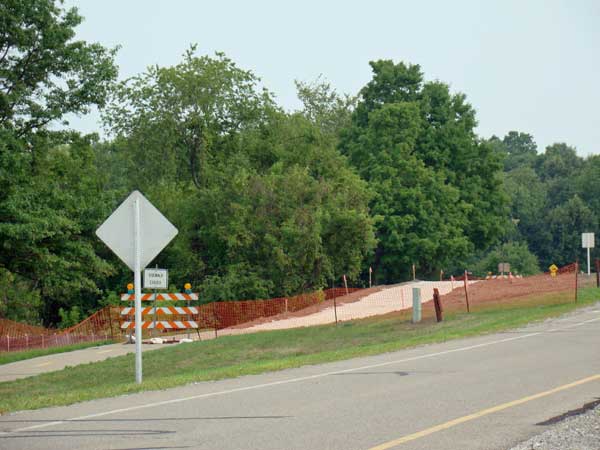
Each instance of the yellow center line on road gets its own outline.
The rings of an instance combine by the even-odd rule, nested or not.
[[[41,367],[46,366],[52,364],[52,361],[47,362],[43,363],[42,363],[35,366],[36,367]]]
[[[415,440],[475,419],[541,398],[565,390],[593,381],[600,380],[600,373],[586,378],[526,397],[502,404],[437,425],[423,430],[373,447],[367,450],[386,450],[400,445],[407,442]]]
[[[107,349],[109,350],[105,350],[97,352],[99,354],[107,353],[112,351],[112,349]]]

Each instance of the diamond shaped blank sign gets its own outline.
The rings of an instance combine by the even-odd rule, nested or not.
[[[135,270],[134,237],[135,212],[134,208],[135,200],[139,198],[140,210],[140,227],[141,265],[140,269],[144,269],[177,234],[178,230],[138,191],[134,191],[127,198],[106,220],[96,231],[98,237],[132,270]]]

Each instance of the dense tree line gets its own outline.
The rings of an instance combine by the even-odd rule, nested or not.
[[[27,321],[66,325],[115,298],[132,276],[95,236],[94,231],[132,189],[139,189],[179,228],[179,235],[154,262],[169,269],[171,282],[177,286],[190,281],[206,301],[290,295],[339,283],[343,273],[355,284],[364,284],[371,266],[378,284],[408,280],[412,263],[421,278],[463,270],[467,265],[483,272],[506,260],[522,273],[533,273],[550,263],[565,264],[580,255],[579,232],[598,228],[600,157],[580,158],[567,144],[555,144],[539,155],[532,136],[511,131],[505,138],[482,139],[475,133],[476,113],[463,94],[453,92],[442,82],[427,82],[419,66],[383,60],[371,62],[373,77],[355,97],[339,95],[325,80],[295,84],[303,107],[298,111],[284,111],[256,76],[220,53],[202,57],[193,46],[173,67],[154,67],[128,80],[118,82],[113,49],[76,40],[74,30],[83,18],[54,0],[3,1],[0,7],[0,192],[0,316]],[[67,116],[87,112],[92,105],[101,108],[109,139],[68,131]]]
[[[511,202],[510,211],[511,225],[502,240],[502,244],[495,249],[507,258],[517,248],[528,248],[539,262],[539,267],[532,262],[528,271],[545,270],[552,264],[563,265],[574,262],[578,258],[583,261],[585,254],[581,247],[581,232],[593,232],[598,235],[600,207],[599,199],[600,189],[600,156],[594,155],[584,158],[577,155],[575,149],[564,143],[557,143],[549,146],[540,154],[532,135],[521,132],[512,131],[503,138],[492,137],[489,141],[504,159],[504,185]]]

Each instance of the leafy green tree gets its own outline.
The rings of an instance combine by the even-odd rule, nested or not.
[[[541,155],[537,163],[537,172],[540,176],[541,180],[545,182],[548,190],[548,196],[549,204],[553,207],[564,203],[573,197],[577,192],[577,187],[575,181],[583,166],[583,159],[577,155],[575,149],[563,143],[558,143],[547,147],[544,154]]]
[[[209,277],[204,285],[208,293],[218,280],[242,297],[261,298],[267,292],[273,296],[289,295],[322,287],[344,274],[354,279],[358,276],[364,256],[372,249],[374,241],[371,221],[367,208],[368,196],[365,185],[348,168],[334,147],[322,145],[311,138],[320,132],[298,115],[281,120],[277,130],[271,132],[278,149],[279,160],[268,169],[258,170],[247,162],[248,154],[240,153],[228,163],[213,169],[214,182],[199,193],[197,204],[210,214],[199,214],[197,226],[200,254]],[[245,286],[255,286],[252,294]]]
[[[0,126],[13,130],[17,138],[26,138],[29,134],[43,130],[51,122],[64,119],[66,113],[86,113],[91,105],[103,105],[112,82],[116,78],[117,70],[113,62],[114,50],[109,50],[99,45],[74,40],[76,26],[83,20],[75,8],[64,10],[56,0],[6,0],[0,8],[0,22],[2,26],[0,37]]]
[[[202,188],[210,176],[206,170],[212,159],[227,157],[226,153],[240,146],[238,138],[241,131],[259,127],[267,121],[269,111],[274,108],[270,93],[257,87],[259,80],[252,72],[243,70],[223,54],[218,52],[214,57],[193,55],[196,47],[192,46],[185,54],[182,62],[172,67],[150,67],[147,72],[119,84],[108,107],[103,115],[106,125],[118,136],[127,138],[123,139],[132,169],[132,184],[142,189],[157,180],[164,178],[192,181],[197,188]],[[160,164],[146,164],[148,159],[160,161]]]
[[[575,182],[578,194],[587,204],[597,217],[600,217],[600,155],[590,155],[585,161],[580,173]]]
[[[511,218],[516,222],[515,233],[504,238],[526,242],[531,250],[539,259],[544,268],[553,263],[561,265],[573,262],[580,253],[580,234],[585,231],[596,231],[600,203],[596,199],[600,189],[596,189],[600,166],[593,156],[584,160],[577,155],[575,149],[563,143],[549,145],[543,154],[535,156],[535,143],[529,134],[512,131],[501,141],[497,138],[490,139],[490,143],[495,147],[496,151],[505,155],[505,188],[511,200]]]
[[[223,55],[196,57],[191,49],[180,64],[167,68],[156,68],[120,86],[106,120],[118,137],[104,148],[138,173],[129,179],[129,188],[140,188],[180,230],[178,237],[156,261],[171,268],[173,279],[191,282],[200,289],[205,299],[252,298],[293,294],[322,287],[343,274],[357,279],[365,255],[372,250],[374,242],[372,221],[367,208],[369,194],[365,183],[353,172],[335,147],[336,140],[329,119],[323,119],[332,111],[326,104],[319,116],[306,113],[286,114],[276,107],[268,92],[258,88],[258,79],[250,72],[244,71]],[[104,164],[113,164],[115,160],[109,157]]]
[[[510,199],[510,214],[515,223],[517,232],[512,236],[507,236],[514,240],[525,241],[534,254],[541,254],[551,240],[550,232],[546,218],[548,209],[547,186],[542,182],[532,167],[524,166],[505,173],[504,182],[505,189]]]
[[[495,247],[473,266],[473,270],[476,274],[483,276],[490,272],[494,274],[498,274],[498,267],[499,263],[509,263],[511,268],[511,272],[515,275],[519,274],[524,276],[533,275],[540,272],[538,258],[530,251],[525,243],[509,242]]]
[[[490,144],[479,141],[474,133],[475,113],[462,94],[450,94],[448,86],[439,82],[424,83],[419,66],[389,61],[370,62],[374,77],[362,90],[349,127],[343,132],[340,147],[375,193],[370,207],[378,219],[377,237],[379,241],[374,260],[379,281],[390,282],[408,277],[410,263],[416,263],[422,272],[430,274],[459,262],[474,250],[486,248],[497,240],[505,227],[506,198],[502,190],[500,159]]]
[[[41,321],[39,313],[41,309],[41,300],[39,290],[35,289],[32,283],[28,280],[12,273],[5,269],[0,268],[0,316],[15,321],[22,321],[32,325],[39,325]]]
[[[508,172],[517,168],[530,167],[534,167],[536,163],[538,155],[537,150],[537,146],[533,138],[530,134],[515,131],[511,131],[502,139],[502,148],[506,154],[504,161],[504,169]]]
[[[59,328],[67,328],[72,326],[80,322],[83,318],[79,307],[75,304],[69,311],[59,307],[58,314],[60,318],[60,323],[58,324]]]
[[[298,97],[303,104],[303,108],[300,113],[324,132],[330,134],[336,138],[336,140],[341,130],[350,125],[351,115],[356,103],[357,98],[347,95],[340,96],[330,84],[319,77],[311,83],[295,81]]]
[[[581,248],[581,233],[590,231],[598,233],[598,218],[588,206],[583,202],[579,196],[575,195],[565,203],[554,208],[548,214],[549,227],[551,238],[552,239],[547,248],[543,248],[540,259],[545,267],[553,263],[560,266],[571,263],[584,254]]]
[[[67,113],[84,113],[93,105],[103,106],[108,91],[117,74],[113,61],[114,52],[99,45],[74,40],[75,28],[82,20],[75,9],[64,10],[59,2],[48,0],[5,1],[0,8],[0,21],[3,31],[0,37],[0,269],[31,287],[31,310],[38,309],[37,297],[42,296],[42,317],[46,323],[58,321],[57,306],[80,302],[91,308],[98,290],[96,282],[110,272],[110,266],[97,256],[92,232],[105,210],[105,197],[111,195],[98,188],[94,166],[89,138],[82,138],[71,132],[52,131],[48,125],[64,122]]]
[[[108,214],[110,205],[115,203],[110,192],[102,192],[100,188],[102,176],[94,170],[93,155],[89,142],[73,134],[70,143],[55,146],[39,154],[34,175],[26,172],[30,163],[23,157],[10,175],[13,179],[9,190],[0,204],[0,266],[32,282],[38,289],[44,301],[44,319],[51,322],[58,319],[56,315],[58,307],[81,301],[87,296],[92,301],[98,293],[97,281],[112,272],[111,266],[96,253],[97,241],[93,232]],[[86,310],[94,304],[81,304]]]

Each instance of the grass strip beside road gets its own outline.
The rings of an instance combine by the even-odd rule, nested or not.
[[[572,302],[572,293],[548,294],[496,304],[479,305],[469,314],[462,312],[447,313],[444,322],[437,324],[431,317],[418,324],[411,324],[407,311],[333,325],[220,337],[215,340],[183,344],[144,354],[144,382],[141,386],[134,383],[134,354],[110,358],[104,361],[86,364],[15,381],[0,383],[0,412],[5,413],[12,411],[70,404],[77,402],[150,390],[163,389],[193,382],[214,380],[327,362],[394,351],[409,347],[501,331],[566,313],[578,307],[589,305],[598,300],[600,291],[593,288],[581,289],[578,305]]]
[[[0,353],[0,365],[6,364],[23,360],[49,355],[74,351],[92,347],[96,347],[115,343],[115,341],[109,340],[104,340],[102,341],[88,342],[55,347],[33,349],[29,350],[14,352],[6,352]]]

